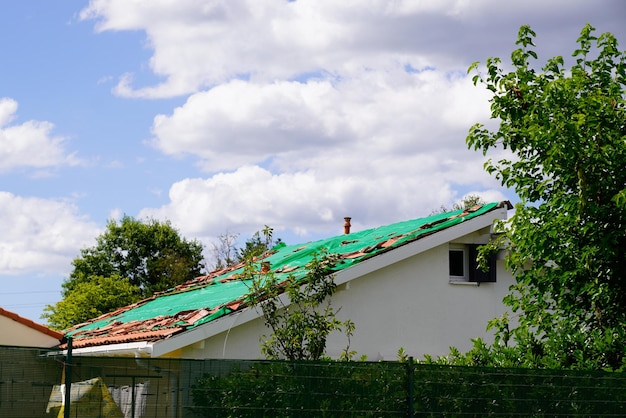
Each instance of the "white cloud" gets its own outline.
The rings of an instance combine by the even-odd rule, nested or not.
[[[133,30],[145,31],[147,38],[146,44],[153,52],[149,65],[154,73],[163,78],[163,83],[134,87],[132,73],[123,75],[114,91],[118,94],[131,97],[164,97],[190,93],[244,76],[267,81],[292,78],[321,70],[345,76],[364,68],[375,69],[394,61],[410,64],[417,69],[427,65],[447,70],[464,69],[474,60],[484,60],[488,55],[507,56],[521,24],[534,24],[549,50],[559,49],[562,54],[563,39],[574,39],[586,20],[582,12],[594,6],[610,24],[619,24],[614,8],[622,7],[617,1],[607,0],[596,6],[577,0],[558,0],[547,2],[541,0],[507,3],[491,0],[469,2],[465,0],[419,1],[299,0],[294,2],[267,0],[198,1],[194,0],[92,0],[80,14],[81,18],[96,20],[98,31]]]
[[[186,179],[174,184],[169,191],[170,203],[159,208],[144,209],[139,216],[171,220],[184,235],[205,239],[218,236],[228,230],[248,236],[267,224],[277,230],[306,237],[311,234],[340,234],[343,216],[352,216],[355,227],[364,228],[427,215],[444,202],[451,202],[456,194],[450,189],[448,179],[436,173],[415,175],[421,169],[407,171],[405,177],[399,177],[395,169],[372,176],[353,176],[343,173],[337,176],[312,171],[276,174],[257,166],[245,166],[231,173],[221,173],[208,178]],[[399,164],[406,168],[411,165],[407,160]]]
[[[40,169],[45,168],[52,168],[62,165],[78,165],[81,161],[73,154],[68,154],[64,148],[65,138],[52,135],[53,124],[49,122],[32,120],[19,124],[11,124],[15,117],[18,105],[15,100],[8,98],[0,98],[0,172],[5,172],[22,167],[28,167]]]
[[[154,117],[151,144],[167,156],[193,156],[207,177],[181,180],[170,186],[168,204],[143,210],[142,215],[170,219],[187,236],[214,237],[228,230],[248,234],[265,225],[298,233],[329,233],[340,230],[342,216],[353,216],[353,225],[366,227],[424,215],[444,204],[450,204],[472,189],[489,200],[505,198],[499,184],[482,170],[484,159],[480,153],[466,150],[465,138],[472,123],[489,121],[488,93],[481,87],[474,87],[465,72],[471,62],[510,54],[520,25],[530,23],[536,29],[544,58],[563,53],[563,39],[574,39],[588,18],[584,12],[594,6],[610,25],[615,25],[614,0],[605,0],[602,7],[569,0],[516,2],[512,5],[494,0],[397,1],[317,0],[278,1],[264,0],[194,1],[138,0],[92,0],[80,17],[95,20],[99,31],[136,30],[145,32],[152,55],[148,64],[161,83],[148,85],[131,72],[123,75],[114,91],[121,96],[150,98],[189,95],[183,106]]]
[[[333,174],[349,167],[351,171],[365,159],[404,157],[407,153],[424,154],[450,147],[454,154],[465,151],[464,138],[471,123],[488,118],[488,96],[483,90],[473,87],[467,78],[451,77],[436,71],[424,71],[420,73],[407,73],[401,68],[395,67],[374,73],[366,71],[348,80],[313,80],[305,83],[284,81],[270,84],[259,84],[237,80],[191,96],[186,103],[171,114],[156,116],[153,126],[154,145],[166,154],[192,154],[200,158],[202,166],[208,171],[233,170],[245,164],[259,164],[271,158],[276,168],[289,171],[317,168],[326,161],[341,157],[343,164],[334,167]]]
[[[331,234],[338,231],[343,216],[353,216],[355,227],[368,227],[426,215],[432,210],[459,198],[452,185],[481,186],[487,191],[499,187],[482,169],[483,155],[467,150],[465,143],[468,127],[474,122],[488,119],[488,97],[484,91],[473,86],[468,78],[433,70],[406,72],[402,66],[395,65],[377,72],[363,71],[346,80],[310,80],[306,82],[285,81],[266,84],[236,80],[192,96],[171,114],[156,116],[153,127],[154,145],[169,155],[192,154],[199,158],[201,166],[213,174],[209,178],[188,179],[177,182],[170,189],[168,204],[160,208],[146,209],[142,215],[171,219],[186,236],[217,236],[232,228],[246,236],[267,224],[277,229],[303,235],[314,233]]]
[[[146,209],[144,215],[171,219],[186,236],[213,237],[233,229],[245,237],[267,224],[277,229],[301,235],[339,233],[343,216],[352,216],[355,228],[370,227],[425,215],[442,204],[449,204],[459,197],[453,186],[482,187],[487,196],[497,196],[493,192],[498,186],[482,169],[482,154],[466,150],[465,137],[471,124],[489,119],[488,97],[483,89],[475,88],[467,77],[430,70],[409,72],[396,63],[378,71],[365,70],[347,79],[313,79],[305,82],[285,81],[270,83],[235,80],[193,95],[171,114],[156,116],[153,126],[154,145],[168,155],[195,154],[204,170],[213,173],[209,178],[181,180],[171,187],[168,204],[160,208]]]
[[[405,23],[406,17],[416,13],[400,1],[396,8],[379,1],[365,4],[355,1],[309,1],[283,2],[268,0],[234,0],[226,2],[202,2],[183,0],[176,2],[146,1],[93,0],[81,13],[82,19],[97,19],[97,30],[144,30],[147,36],[147,43],[154,51],[149,64],[154,73],[164,78],[162,84],[134,88],[132,73],[123,74],[114,91],[119,95],[131,97],[163,97],[194,92],[199,88],[212,86],[243,76],[264,80],[287,79],[322,69],[334,73],[346,74],[365,67],[372,68],[387,60],[390,55],[397,60],[409,60],[419,67],[424,60],[421,55],[406,49],[407,40],[394,47],[398,40],[404,37],[416,39],[419,31],[418,26],[402,25],[402,34],[394,33],[399,19]],[[371,27],[363,22],[377,24],[376,39],[372,39]]]
[[[96,224],[78,214],[77,207],[70,202],[60,200],[18,196],[7,192],[0,192],[0,247],[0,275],[4,275],[45,272],[50,275],[70,272],[72,259],[79,255],[79,249],[95,244],[95,237],[101,232]]]
[[[121,220],[124,214],[122,210],[118,208],[114,208],[109,211],[109,214],[108,219],[113,220],[117,222],[117,221]]]

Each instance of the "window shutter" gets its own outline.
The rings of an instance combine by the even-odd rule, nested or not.
[[[488,266],[487,271],[483,271],[479,266],[477,260],[478,252],[480,245],[472,244],[469,247],[469,281],[474,282],[496,282],[496,254],[489,255]]]

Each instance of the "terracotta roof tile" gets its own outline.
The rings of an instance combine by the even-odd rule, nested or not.
[[[143,341],[155,341],[170,337],[175,334],[183,330],[182,326],[181,327],[171,328],[153,331],[125,333],[121,335],[111,336],[102,336],[72,339],[72,348],[80,348],[104,345],[125,343]],[[67,348],[67,344],[64,344],[59,347],[63,349]]]

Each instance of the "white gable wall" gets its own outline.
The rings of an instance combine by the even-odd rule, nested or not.
[[[259,336],[270,333],[260,318],[241,324],[237,324],[238,315],[232,318],[228,318],[228,321],[232,323],[232,328],[228,331],[223,332],[216,335],[205,340],[183,348],[181,352],[181,358],[195,358],[200,359],[215,358],[219,359],[223,358],[234,359],[257,359],[264,358],[261,352]]]
[[[503,261],[498,261],[497,282],[477,285],[449,284],[448,257],[449,243],[431,249],[352,280],[339,286],[332,300],[340,319],[350,318],[355,324],[356,329],[349,349],[358,351],[357,358],[365,354],[368,360],[397,360],[397,350],[401,347],[410,355],[421,359],[425,353],[436,356],[448,354],[450,345],[465,351],[471,347],[471,338],[480,337],[490,340],[490,335],[485,330],[487,322],[506,311],[501,302],[513,280],[510,274],[504,270]],[[262,358],[259,346],[259,336],[268,332],[261,319],[238,322],[242,313],[224,318],[229,330],[183,348],[180,352],[182,358]],[[345,336],[335,334],[328,339],[327,352],[331,357],[338,357],[346,344]],[[473,242],[482,237],[480,233],[474,233],[453,242]]]
[[[53,347],[59,344],[59,340],[53,337],[5,316],[0,315],[0,345],[13,346],[36,347]]]
[[[423,358],[424,354],[430,354],[435,356],[448,354],[450,345],[465,351],[472,347],[471,338],[482,337],[491,341],[490,335],[485,332],[487,322],[506,310],[501,302],[513,282],[500,261],[496,283],[482,283],[478,285],[449,284],[448,259],[448,245],[446,244],[362,277],[349,283],[332,298],[336,309],[341,307],[340,316],[352,319],[356,328],[350,347],[360,355],[365,354],[368,360],[397,360],[397,352],[400,347],[416,358]],[[328,346],[328,354],[336,356],[345,348],[345,339],[332,338]]]

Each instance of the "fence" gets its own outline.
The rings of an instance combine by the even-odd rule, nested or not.
[[[437,416],[454,417],[555,417],[626,416],[626,377],[619,373],[457,367],[394,362],[285,362],[229,360],[197,360],[79,357],[73,356],[71,372],[73,402],[69,411],[72,417],[176,418],[201,417],[390,417],[400,416],[431,417]],[[58,417],[59,386],[64,378],[64,357],[41,349],[0,347],[0,417]],[[104,408],[112,399],[114,410]],[[78,390],[86,390],[78,397]]]

